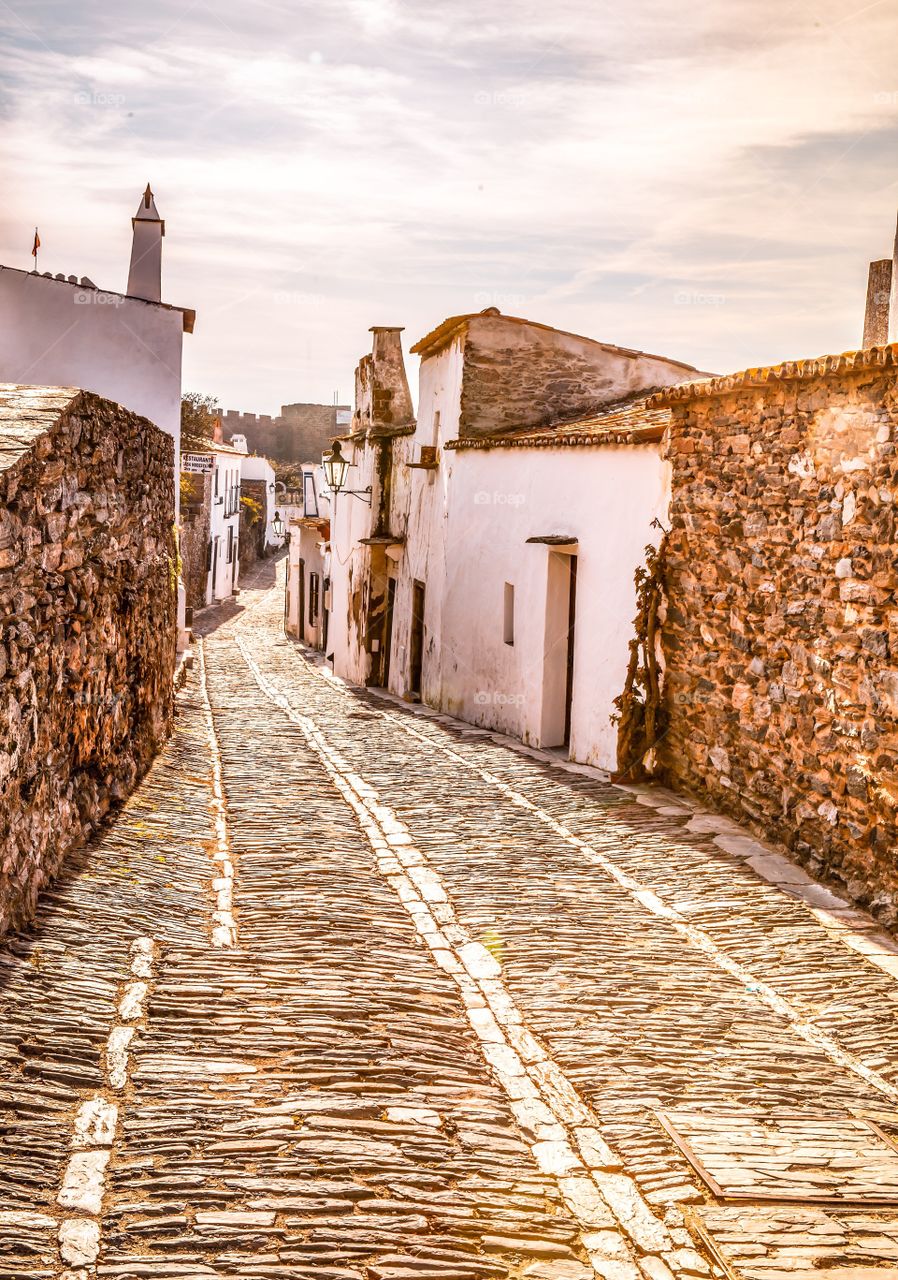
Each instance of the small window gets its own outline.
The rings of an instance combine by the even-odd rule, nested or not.
[[[504,604],[503,635],[504,643],[510,646],[514,644],[514,585],[506,582],[504,586]]]
[[[311,573],[309,583],[309,621],[310,625],[314,625],[318,622],[319,602],[319,585],[320,579],[318,573]]]
[[[432,441],[434,447],[438,447],[440,440],[441,414],[440,410],[435,410],[433,416]]]
[[[227,563],[232,563],[233,559],[234,543],[234,535],[233,526],[229,524],[228,529],[227,554]]]

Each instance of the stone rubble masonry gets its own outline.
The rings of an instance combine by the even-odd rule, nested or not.
[[[227,441],[235,434],[245,434],[250,451],[283,462],[319,462],[322,453],[328,449],[333,439],[345,429],[339,425],[338,415],[343,414],[347,423],[351,414],[350,406],[295,403],[282,406],[280,416],[259,415],[227,409],[222,421],[223,435]]]
[[[147,420],[97,396],[75,389],[0,385],[0,935],[33,917],[39,890],[57,873],[67,853],[82,843],[134,787],[172,727],[176,631],[176,560],[171,514],[174,503],[173,439]]]
[[[401,343],[402,328],[397,326],[373,326],[372,352],[361,358],[355,373],[355,412],[352,419],[352,434],[364,432],[374,437],[387,437],[413,430],[415,423],[415,413],[406,373]]]
[[[187,605],[195,610],[205,606],[209,573],[209,549],[211,521],[212,475],[181,472],[181,487],[179,547],[181,559],[181,573],[185,588]]]
[[[680,362],[606,344],[539,325],[486,312],[469,320],[464,340],[464,367],[458,433],[463,438],[503,433],[507,431],[539,427],[592,414],[599,405],[626,398],[632,394],[700,376],[694,368]]]
[[[655,399],[673,411],[667,449],[672,466],[671,534],[669,538],[666,617],[662,624],[667,732],[659,746],[658,765],[671,784],[696,794],[789,848],[812,872],[831,876],[888,925],[898,921],[898,830],[898,541],[894,508],[898,491],[898,347],[882,347],[855,355],[786,366],[663,393]]]

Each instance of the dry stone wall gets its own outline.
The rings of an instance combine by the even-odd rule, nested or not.
[[[0,934],[32,917],[40,888],[57,873],[67,853],[85,840],[115,805],[126,798],[171,729],[176,632],[176,567],[173,531],[174,463],[172,439],[152,423],[94,395],[72,389],[0,386]]]
[[[227,410],[222,421],[224,437],[227,441],[235,434],[245,434],[250,453],[257,453],[280,462],[317,462],[336,436],[345,430],[351,414],[350,406],[323,405],[303,403],[282,406],[281,414],[277,417]]]
[[[664,707],[669,727],[659,749],[659,761],[671,783],[698,794],[791,849],[810,869],[833,877],[889,924],[898,921],[898,639],[896,499],[898,492],[898,378],[893,362],[897,347],[853,360],[793,368],[793,377],[772,378],[763,386],[737,384],[710,395],[665,398],[673,413],[668,449],[672,467],[672,526],[667,556],[667,611],[661,635],[666,668]]]

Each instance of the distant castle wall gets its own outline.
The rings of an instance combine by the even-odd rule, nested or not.
[[[333,439],[348,430],[351,417],[350,406],[297,403],[282,406],[281,414],[276,417],[227,410],[222,420],[224,438],[228,440],[235,434],[245,434],[249,450],[280,462],[319,462],[322,453],[328,449]]]

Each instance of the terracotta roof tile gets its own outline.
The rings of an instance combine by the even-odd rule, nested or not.
[[[526,428],[497,435],[456,439],[448,442],[445,447],[454,450],[508,448],[587,447],[642,444],[660,441],[670,420],[669,409],[648,407],[648,395],[642,395],[604,406],[591,416],[534,429]]]

